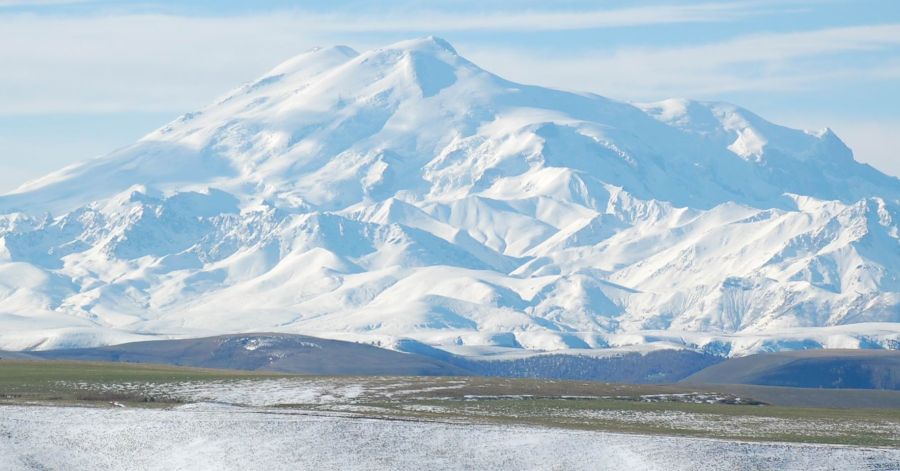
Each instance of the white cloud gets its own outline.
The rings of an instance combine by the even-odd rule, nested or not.
[[[439,32],[481,30],[492,31],[557,31],[665,24],[727,21],[759,14],[758,2],[719,2],[673,5],[657,5],[612,9],[603,9],[583,11],[518,11],[514,10],[495,12],[457,13],[420,11],[414,14],[400,13],[389,15],[355,15],[351,18],[346,15],[330,15],[306,14],[310,27],[320,31],[339,32]]]
[[[532,83],[549,84],[570,89],[594,91],[626,99],[642,100],[663,98],[674,95],[700,97],[731,92],[789,90],[840,80],[883,80],[900,78],[900,60],[881,62],[864,68],[834,67],[832,63],[809,62],[810,58],[827,62],[829,57],[852,52],[877,52],[900,46],[900,24],[884,25],[836,28],[794,33],[773,33],[739,37],[715,43],[677,47],[638,48],[634,47],[575,55],[541,53],[537,51],[503,50],[475,45],[461,48],[476,62],[490,64],[494,71],[514,79]]]
[[[0,15],[0,111],[5,114],[57,112],[190,109],[201,105],[243,81],[250,80],[277,63],[312,46],[337,43],[349,33],[411,31],[410,36],[424,32],[481,29],[566,29],[678,22],[723,20],[748,13],[751,2],[643,7],[572,13],[524,12],[483,16],[442,13],[388,14],[379,17],[291,12],[235,17],[187,17],[160,15],[128,15],[83,17],[22,15]],[[504,50],[477,44],[459,48],[479,64],[515,80],[597,92],[627,99],[644,99],[674,95],[702,96],[733,91],[797,88],[822,78],[823,71],[794,65],[796,59],[853,51],[865,52],[900,44],[900,24],[747,36],[711,44],[680,47],[628,48],[572,55],[517,49]],[[900,73],[900,60],[863,71],[829,70],[831,76],[847,75],[897,77]],[[364,49],[381,44],[353,44]]]
[[[746,1],[636,7],[572,12],[518,11],[467,14],[432,11],[383,12],[372,14],[286,11],[255,15],[210,17],[124,14],[101,16],[0,15],[0,94],[0,114],[95,111],[189,109],[205,102],[287,58],[313,46],[343,42],[338,38],[360,33],[376,34],[406,32],[411,36],[425,33],[480,30],[509,31],[563,30],[675,23],[725,21],[759,13],[759,3]],[[35,2],[0,0],[0,5],[13,6],[75,1],[71,0],[39,0]],[[366,48],[380,44],[352,44]]]
[[[298,12],[244,17],[182,17],[158,15],[136,15],[93,17],[0,16],[0,88],[4,96],[0,103],[0,113],[18,113],[177,109],[192,109],[291,56],[312,46],[335,43],[345,30],[446,28],[511,27],[556,27],[661,21],[647,7],[612,11],[580,13],[581,23],[566,13],[523,13],[504,19],[444,15],[358,21],[332,15],[312,15]],[[627,99],[651,99],[672,95],[699,96],[749,90],[763,91],[797,89],[826,79],[886,79],[900,77],[900,59],[863,70],[829,63],[827,68],[795,64],[802,59],[849,52],[869,52],[900,45],[900,25],[892,24],[740,37],[716,43],[680,47],[638,48],[634,47],[567,55],[560,51],[547,52],[457,44],[463,53],[494,71],[515,80],[596,92]],[[685,21],[713,16],[722,12],[706,4],[691,8],[681,7],[673,17]],[[352,44],[364,48],[380,44]]]
[[[105,112],[123,110],[187,110],[205,103],[244,81],[250,80],[289,57],[317,45],[334,41],[309,33],[288,17],[198,18],[147,15],[80,18],[25,16],[0,17],[0,78],[0,114],[63,112]]]
[[[0,8],[7,7],[29,7],[34,6],[57,5],[83,3],[87,0],[0,0]]]

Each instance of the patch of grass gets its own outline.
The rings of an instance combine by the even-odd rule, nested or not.
[[[202,369],[164,365],[100,362],[10,360],[0,360],[0,403],[55,402],[71,404],[81,402],[102,404],[115,402],[146,406],[173,404],[180,402],[177,398],[113,392],[86,391],[71,386],[77,384],[165,383],[170,382],[279,377],[283,375],[227,370]]]
[[[443,400],[417,400],[375,403],[366,403],[368,411],[382,409],[384,413],[366,414],[386,418],[451,422],[474,422],[537,426],[623,433],[688,436],[708,438],[865,446],[900,446],[900,411],[797,408],[761,406],[740,406],[724,404],[662,403],[646,403],[613,399],[577,400],[539,398],[535,399],[499,399],[479,401]]]

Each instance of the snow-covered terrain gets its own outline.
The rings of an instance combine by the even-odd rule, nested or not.
[[[4,406],[0,421],[0,470],[43,469],[99,470],[110,469],[212,469],[322,469],[389,469],[404,470],[433,469],[489,469],[692,470],[715,469],[744,470],[805,470],[809,469],[862,470],[893,469],[900,463],[900,451],[851,447],[739,442],[689,438],[631,435],[531,427],[371,420],[272,410],[243,410],[225,406],[193,405],[169,410]]]
[[[467,61],[443,40],[425,37],[362,53],[343,47],[317,49],[288,60],[257,80],[111,154],[61,170],[0,197],[0,349],[85,346],[152,338],[257,331],[281,331],[394,345],[403,338],[458,352],[586,350],[642,345],[699,348],[731,356],[764,350],[818,347],[898,347],[900,343],[900,181],[854,160],[851,151],[829,130],[807,132],[780,127],[734,105],[677,99],[633,105],[590,94],[571,93],[509,82]]]
[[[538,423],[549,426],[611,431],[627,429],[631,425],[644,427],[644,433],[714,437],[743,440],[783,440],[787,438],[814,443],[859,443],[866,437],[888,447],[900,445],[900,422],[889,415],[863,418],[838,415],[778,415],[779,411],[764,407],[752,398],[727,393],[677,392],[619,391],[615,394],[591,391],[587,394],[555,396],[544,390],[540,405],[531,408],[526,405],[537,398],[533,390],[523,391],[501,384],[482,384],[464,379],[435,379],[420,377],[370,377],[298,377],[263,379],[194,380],[159,382],[57,382],[52,387],[58,391],[76,391],[80,397],[150,398],[201,407],[206,404],[235,407],[231,411],[241,413],[258,408],[338,414],[342,416],[463,423],[483,423],[499,420],[509,423]],[[676,407],[682,404],[716,405],[712,407],[683,410]],[[648,403],[675,406],[671,408],[644,408],[631,405]],[[738,405],[729,409],[720,407],[728,404]],[[890,409],[890,402],[883,402],[881,406]],[[517,402],[518,408],[508,409]],[[418,412],[428,412],[424,418]]]

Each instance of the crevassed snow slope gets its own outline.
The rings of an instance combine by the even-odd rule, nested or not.
[[[679,100],[633,105],[590,94],[578,94],[508,82],[465,60],[444,40],[426,37],[359,54],[344,46],[303,53],[201,110],[183,116],[129,146],[31,182],[0,198],[0,348],[15,349],[104,344],[154,336],[171,337],[247,331],[282,331],[391,344],[403,337],[463,353],[487,353],[495,349],[580,350],[645,344],[701,348],[733,356],[760,350],[817,347],[889,347],[900,346],[900,181],[854,160],[851,152],[831,131],[807,132],[780,127],[733,105]]]

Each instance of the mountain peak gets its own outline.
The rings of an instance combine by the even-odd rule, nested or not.
[[[641,105],[505,81],[465,60],[444,40],[430,36],[360,53],[342,46],[306,51],[200,111],[189,113],[129,147],[57,172],[0,198],[0,346],[112,341],[132,332],[209,333],[272,330],[338,335],[365,341],[409,338],[450,349],[466,346],[546,350],[662,342],[696,348],[718,342],[745,351],[795,345],[855,345],[897,342],[900,327],[879,330],[857,323],[900,321],[900,181],[858,164],[832,132],[813,134],[776,125],[732,104],[675,100]],[[881,198],[873,211],[853,209],[868,196]]]
[[[456,49],[446,40],[436,36],[430,35],[424,37],[408,40],[398,42],[386,47],[385,49],[397,49],[413,51],[437,51],[449,53],[454,55],[458,55]]]
[[[349,60],[359,55],[357,51],[347,46],[340,45],[325,47],[316,47],[299,54],[283,62],[268,72],[260,81],[268,77],[280,76],[299,73],[308,72],[312,69],[319,71],[326,70]]]

